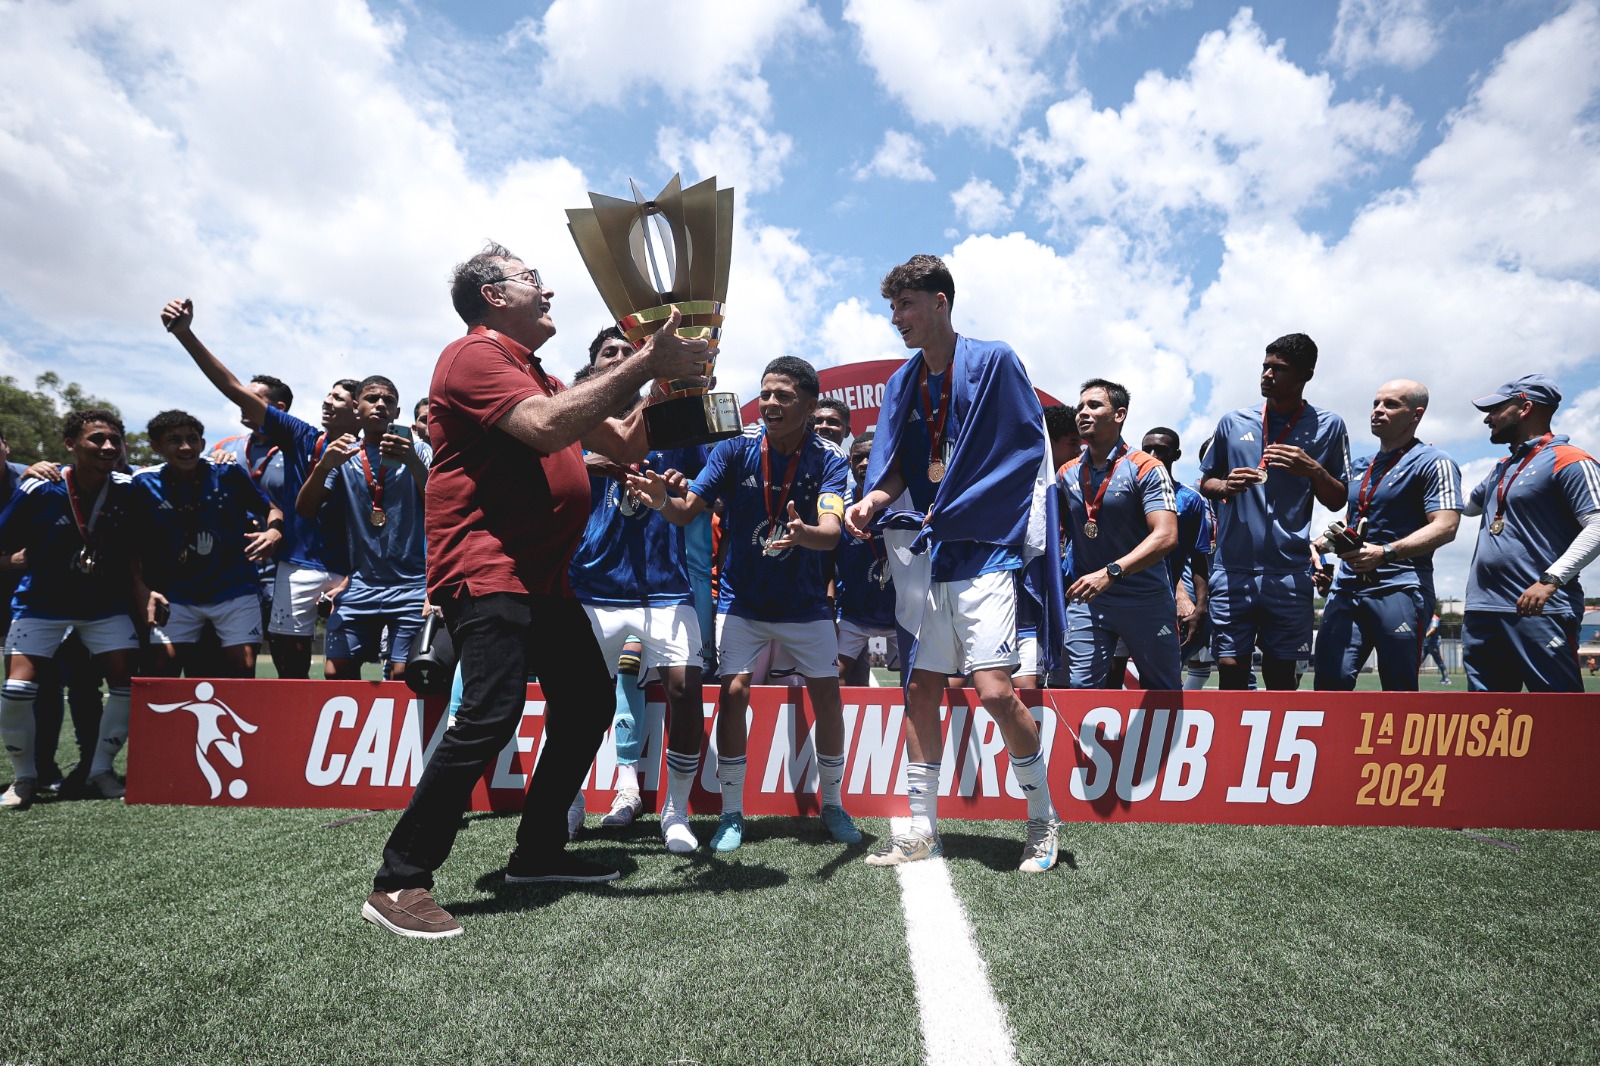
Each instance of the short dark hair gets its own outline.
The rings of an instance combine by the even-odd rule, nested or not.
[[[942,293],[946,296],[948,305],[953,307],[955,291],[953,278],[942,259],[934,255],[919,254],[890,270],[883,279],[880,288],[881,296],[893,300],[900,292],[913,291]]]
[[[850,446],[850,452],[853,453],[859,447],[863,446],[870,447],[875,435],[874,431],[869,430],[853,439]]]
[[[397,405],[399,400],[398,389],[390,379],[382,375],[370,375],[360,381],[356,390],[352,395],[358,399],[370,385],[380,385],[386,387],[395,398]]]
[[[839,415],[847,432],[851,429],[853,411],[847,402],[840,398],[832,396],[819,398],[817,405],[817,410],[828,409],[836,411]]]
[[[1158,434],[1167,436],[1171,438],[1176,446],[1181,448],[1181,438],[1177,431],[1171,428],[1163,426],[1158,426],[1147,430],[1143,435],[1145,437]]]
[[[820,383],[817,373],[812,364],[801,358],[790,356],[781,356],[771,361],[765,368],[762,376],[777,375],[788,377],[800,391],[815,399],[820,395]]]
[[[450,287],[452,303],[457,313],[468,326],[478,324],[489,311],[489,304],[482,298],[481,287],[486,284],[497,284],[506,278],[503,262],[510,260],[521,262],[520,258],[503,246],[491,240],[487,241],[482,251],[454,267]]]
[[[613,325],[600,330],[593,339],[588,350],[588,358],[591,366],[596,363],[601,348],[610,340],[627,340],[626,336],[618,326]]]
[[[1294,333],[1279,337],[1268,345],[1265,350],[1266,354],[1279,355],[1304,375],[1308,376],[1314,371],[1318,356],[1318,347],[1308,335],[1301,333]]]
[[[1106,391],[1114,409],[1128,409],[1130,401],[1130,395],[1127,389],[1121,384],[1102,378],[1093,378],[1084,382],[1080,387],[1080,394],[1094,388],[1102,389]]]
[[[172,409],[158,413],[147,423],[147,435],[149,443],[153,446],[157,446],[165,434],[173,430],[192,430],[203,436],[205,427],[196,417],[186,411]]]
[[[413,418],[416,419],[420,417],[423,408],[429,406],[430,402],[429,397],[423,397],[414,404],[413,411]]]
[[[64,440],[75,440],[80,436],[87,425],[95,423],[104,423],[114,428],[119,435],[126,436],[125,427],[120,417],[115,411],[104,408],[85,408],[69,412],[64,418],[62,431]]]
[[[1057,404],[1044,407],[1043,411],[1048,437],[1052,440],[1065,436],[1078,437],[1078,432],[1075,420],[1077,410],[1076,406]]]
[[[341,389],[351,396],[352,400],[358,398],[361,387],[361,382],[356,379],[348,378],[336,380],[329,389],[336,388]]]
[[[267,399],[270,404],[282,404],[286,411],[291,406],[294,398],[292,389],[282,380],[271,375],[259,374],[251,378],[251,384],[261,384],[267,386]]]
[[[594,362],[590,363],[581,367],[573,374],[572,383],[574,385],[578,384],[600,373],[602,373]]]

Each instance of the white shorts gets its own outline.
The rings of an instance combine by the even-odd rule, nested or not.
[[[317,621],[317,602],[320,596],[336,587],[342,578],[338,575],[285,562],[278,562],[272,598],[272,606],[268,630],[271,634],[309,638],[314,633]]]
[[[1018,649],[1019,661],[1017,666],[1012,672],[1013,676],[1038,676],[1039,670],[1039,644],[1036,636],[1024,636],[1018,638]]]
[[[22,614],[14,618],[6,640],[5,655],[20,654],[39,659],[53,658],[68,634],[75,631],[91,654],[98,655],[113,651],[137,649],[140,638],[131,618],[123,614],[94,620],[76,620],[35,617]]]
[[[897,672],[900,668],[897,630],[894,626],[884,627],[864,627],[845,619],[841,619],[838,626],[839,657],[855,660],[867,653],[869,640],[874,637],[882,637],[886,643],[885,668]]]
[[[1016,626],[1016,571],[999,571],[964,580],[932,583],[923,608],[914,669],[957,676],[983,669],[1004,668],[1008,671],[1020,664]]]
[[[167,624],[150,628],[151,644],[174,645],[191,644],[198,640],[206,622],[211,622],[223,647],[261,644],[261,606],[259,594],[252,592],[232,599],[211,604],[199,605],[174,603],[170,605],[170,614]]]
[[[691,666],[702,666],[698,652],[702,642],[698,618],[692,604],[683,604],[654,607],[619,607],[584,603],[583,608],[588,617],[608,668],[615,674],[617,661],[623,647],[629,638],[637,637],[642,645],[640,664],[642,674],[653,668]]]
[[[765,622],[727,614],[717,614],[717,638],[720,676],[725,679],[752,672],[769,641],[775,641],[793,660],[801,676],[808,678],[838,678],[838,642],[833,622],[826,619],[808,622]]]

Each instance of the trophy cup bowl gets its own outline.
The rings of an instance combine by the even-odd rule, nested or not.
[[[568,210],[569,229],[593,281],[622,332],[636,347],[664,326],[676,306],[682,319],[675,333],[684,338],[709,340],[704,377],[711,377],[721,335],[732,242],[733,189],[717,189],[715,177],[684,189],[677,174],[653,200],[645,200],[635,183],[633,201],[590,193],[591,208]],[[658,380],[658,390],[667,395],[648,404],[643,417],[652,449],[683,447],[726,439],[741,433],[738,396],[731,392],[713,392],[694,379]]]

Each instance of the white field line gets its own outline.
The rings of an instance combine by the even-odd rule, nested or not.
[[[1017,1062],[1010,1028],[1004,1010],[994,997],[983,958],[977,949],[966,914],[953,889],[946,863],[941,857],[897,866],[909,953],[924,1038],[926,1066],[1011,1066]],[[908,818],[892,819],[893,833],[908,832]]]

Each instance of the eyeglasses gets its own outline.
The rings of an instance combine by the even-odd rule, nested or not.
[[[529,284],[542,291],[544,287],[540,273],[537,269],[530,268],[504,276],[495,284],[507,281],[524,278],[525,275]]]

